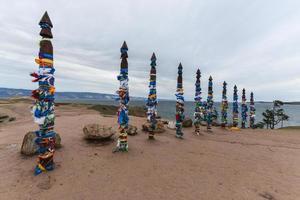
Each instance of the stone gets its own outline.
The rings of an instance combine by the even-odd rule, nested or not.
[[[182,124],[182,126],[186,128],[191,127],[193,126],[193,122],[192,119],[187,117],[188,118],[185,118]]]
[[[90,140],[108,140],[112,138],[112,136],[117,132],[111,128],[113,127],[104,126],[106,125],[94,124],[87,124],[89,125],[85,125],[83,129],[84,137],[85,139]]]
[[[169,121],[167,127],[168,128],[174,130],[176,129],[176,122],[173,121]]]
[[[133,136],[138,134],[137,127],[132,125],[129,125],[128,127],[127,134]]]
[[[7,115],[0,115],[0,120],[4,120],[9,118],[9,116]]]
[[[216,126],[217,127],[221,126],[221,124],[219,122],[214,120],[212,123],[212,126]]]
[[[26,133],[23,139],[22,145],[21,148],[21,154],[28,156],[31,156],[37,154],[38,146],[35,142],[36,136],[35,132],[31,132],[33,131]],[[57,132],[56,135],[56,141],[55,148],[61,148],[61,138],[59,134]]]
[[[1,115],[0,113],[0,123],[1,123],[5,122],[9,120],[9,116],[7,115]]]
[[[57,149],[62,147],[61,142],[61,138],[59,134],[57,133],[56,132],[55,145],[56,150]]]
[[[158,120],[157,123],[157,125],[155,133],[162,133],[166,131],[164,127],[164,122],[160,120]]]
[[[31,156],[29,155],[33,155],[36,154],[36,153],[38,149],[38,145],[35,143],[36,135],[34,132],[28,132],[24,137],[21,148],[21,154]]]
[[[165,125],[167,125],[168,124],[168,120],[159,120]]]
[[[16,117],[10,117],[9,120],[9,122],[15,121],[16,119]]]
[[[161,133],[165,132],[165,130],[164,125],[162,121],[158,120],[157,122],[156,129],[154,132],[155,133]],[[146,122],[142,125],[142,130],[146,132],[149,132],[150,128],[150,124],[148,121]]]

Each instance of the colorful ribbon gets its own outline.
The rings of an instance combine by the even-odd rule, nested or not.
[[[227,84],[224,80],[223,85],[222,99],[221,110],[221,125],[222,127],[226,127],[228,122],[227,119],[228,102],[227,97]]]
[[[184,92],[183,88],[182,71],[182,67],[181,62],[178,67],[177,87],[177,89],[175,95],[177,100],[176,103],[176,116],[175,114],[176,120],[176,137],[178,138],[182,138],[183,136],[182,127],[182,123],[185,117],[184,114]]]
[[[32,91],[32,96],[35,101],[32,112],[34,118],[34,122],[39,125],[39,131],[36,131],[36,138],[35,143],[39,146],[38,151],[39,154],[38,159],[38,163],[35,168],[35,174],[37,175],[45,171],[54,170],[54,163],[53,159],[55,151],[55,142],[56,134],[53,129],[54,129],[55,114],[54,113],[54,97],[55,89],[54,85],[55,79],[54,74],[55,70],[53,67],[53,48],[50,39],[53,38],[51,31],[51,29],[53,26],[46,11],[39,23],[41,30],[40,34],[42,37],[40,44],[39,58],[36,58],[35,61],[39,66],[39,71],[29,74],[34,77],[33,82],[38,82],[39,88]]]
[[[119,101],[118,117],[119,131],[119,135],[116,150],[115,148],[114,152],[119,151],[128,151],[128,147],[127,134],[129,120],[127,107],[130,99],[129,100],[128,74],[128,61],[127,63],[128,53],[127,55],[128,48],[126,43],[125,40],[120,50],[121,54],[120,74],[116,77],[120,82],[119,91],[118,89],[117,94],[120,96],[116,99]]]
[[[151,62],[150,66],[151,66],[150,72],[149,87],[149,93],[146,106],[147,106],[148,110],[147,111],[147,119],[150,124],[150,129],[149,127],[148,135],[149,139],[154,139],[154,132],[156,128],[157,122],[156,118],[157,114],[157,101],[156,82],[156,58],[155,53],[153,53],[151,58]]]
[[[233,101],[233,112],[232,110],[233,114],[232,112],[233,122],[233,127],[237,127],[238,125],[238,119],[239,121],[238,114],[239,114],[238,109],[238,100],[237,87],[235,84],[234,88]]]
[[[244,128],[242,129],[246,128],[247,119],[248,113],[247,115],[248,109],[246,102],[246,97],[245,90],[243,87],[242,94],[242,98],[241,113],[242,121],[241,128]]]
[[[213,114],[213,103],[214,105],[213,98],[213,84],[212,80],[213,80],[211,76],[209,77],[208,88],[207,104],[206,108],[207,116],[206,120],[207,122],[207,130],[211,129],[212,120]]]
[[[194,97],[195,103],[195,110],[194,115],[195,121],[194,119],[195,132],[198,136],[200,133],[200,127],[201,121],[204,121],[205,108],[202,102],[201,91],[201,81],[200,83],[201,73],[199,69],[198,69],[196,73],[195,91],[195,99]]]
[[[254,101],[254,97],[253,92],[251,92],[250,97],[250,128],[256,128],[254,127],[255,121],[255,110],[256,112]]]

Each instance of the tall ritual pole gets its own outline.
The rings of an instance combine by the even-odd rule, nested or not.
[[[227,126],[228,121],[227,120],[227,113],[228,107],[227,92],[227,84],[224,80],[223,85],[222,99],[221,110],[221,116],[222,114],[221,121],[221,125],[223,128]]]
[[[35,132],[37,137],[35,142],[39,146],[38,151],[39,154],[38,159],[38,163],[35,169],[35,174],[37,175],[45,171],[49,171],[54,169],[54,163],[53,159],[55,150],[55,140],[56,134],[54,131],[54,123],[55,119],[54,108],[54,95],[55,91],[54,82],[55,81],[54,74],[55,70],[53,66],[53,49],[51,41],[52,37],[51,29],[53,26],[47,12],[45,12],[39,23],[41,28],[40,35],[42,38],[40,42],[40,46],[38,58],[35,59],[35,61],[39,66],[38,71],[31,74],[31,76],[35,78],[32,82],[38,82],[39,88],[32,91],[32,96],[35,100],[32,112],[34,117],[34,121],[39,125],[39,130]]]
[[[238,114],[239,114],[238,109],[238,96],[237,92],[238,92],[236,84],[234,87],[233,100],[233,112],[232,110],[233,114],[232,112],[233,125],[233,129],[238,129],[238,123],[239,119]]]
[[[148,107],[147,115],[147,119],[150,124],[150,126],[148,134],[149,139],[154,139],[154,132],[156,128],[157,120],[156,121],[157,111],[157,101],[156,82],[156,58],[155,53],[153,53],[151,58],[151,62],[150,66],[151,66],[150,72],[149,87],[149,93],[147,103],[147,109]]]
[[[178,67],[177,87],[176,93],[175,95],[177,100],[176,105],[176,137],[179,138],[183,138],[182,125],[182,123],[185,117],[184,114],[184,98],[183,94],[184,94],[183,88],[182,71],[182,67],[181,62]]]
[[[214,105],[213,98],[213,84],[212,80],[213,80],[211,76],[209,78],[208,88],[207,105],[207,130],[210,130],[211,128],[212,121],[213,109],[213,103]]]
[[[251,92],[250,97],[250,128],[254,128],[255,118],[255,110],[256,112],[254,101],[254,97],[253,92]]]
[[[112,151],[114,152],[123,151],[128,151],[128,147],[127,134],[129,120],[128,113],[128,108],[127,108],[130,98],[129,100],[128,73],[128,61],[127,63],[128,53],[127,55],[128,48],[126,43],[125,40],[120,50],[121,54],[120,74],[116,77],[120,82],[119,90],[117,92],[119,96],[119,106],[118,113],[119,135],[117,143],[117,147]]]
[[[245,88],[243,88],[242,93],[242,100],[241,111],[241,115],[242,119],[241,128],[244,128],[242,129],[246,128],[247,117],[248,115],[247,116],[248,108],[246,102],[246,97]]]
[[[194,97],[195,103],[195,110],[194,114],[195,120],[194,124],[195,126],[195,133],[198,135],[200,135],[200,126],[201,122],[203,119],[204,112],[203,107],[201,95],[201,81],[200,83],[201,73],[199,69],[198,69],[196,73],[195,91],[195,99]]]

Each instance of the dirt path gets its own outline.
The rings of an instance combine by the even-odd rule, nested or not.
[[[212,135],[204,132],[202,136],[194,136],[192,128],[184,130],[185,134],[185,140],[179,140],[174,137],[174,131],[170,130],[157,136],[157,140],[151,142],[146,140],[146,136],[142,131],[136,136],[129,137],[129,152],[112,154],[111,151],[115,144],[111,143],[106,145],[89,144],[82,139],[82,129],[85,124],[96,122],[116,127],[116,117],[102,117],[96,112],[79,107],[60,106],[57,110],[56,130],[61,134],[63,147],[57,151],[55,159],[57,167],[53,172],[42,174],[37,177],[33,176],[33,168],[35,164],[36,157],[26,158],[20,155],[19,150],[24,134],[36,128],[30,117],[30,113],[21,115],[17,121],[0,127],[0,199],[88,199],[98,199],[109,200],[113,199],[134,200],[164,200],[229,199],[277,199],[292,200],[299,199],[300,193],[300,134],[296,131],[287,131],[245,130],[238,132],[225,131],[218,128],[214,129]],[[131,116],[131,123],[140,127],[144,119]]]

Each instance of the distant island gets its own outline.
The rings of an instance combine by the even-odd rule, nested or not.
[[[284,104],[289,105],[300,105],[300,101],[296,101],[292,102],[293,101],[289,102],[283,102]],[[270,101],[256,101],[256,103],[273,103]]]
[[[291,105],[300,105],[300,102],[298,101],[294,101],[296,102],[284,102],[284,104]]]
[[[76,102],[81,100],[85,100],[90,101],[88,100],[110,101],[115,100],[118,96],[115,94],[100,93],[86,92],[55,92],[56,100],[61,101],[71,101],[71,100]],[[2,88],[0,86],[0,99],[2,98],[3,99],[15,97],[27,97],[31,96],[31,90],[27,89]],[[142,97],[136,97],[132,96],[130,97],[132,101],[144,101],[147,99]],[[296,101],[292,102],[284,102],[284,104],[291,105],[300,105],[300,101]],[[175,99],[159,99],[159,101],[175,101]],[[273,103],[270,101],[254,101],[257,103]],[[185,102],[194,102],[189,100],[188,100]],[[219,100],[214,102],[219,103]],[[231,103],[231,101],[228,102]]]

